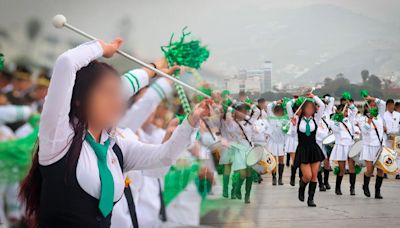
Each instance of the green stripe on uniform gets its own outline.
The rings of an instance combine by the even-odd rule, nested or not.
[[[128,79],[129,83],[130,82],[133,89],[133,93],[135,93],[136,92],[134,84],[129,75],[125,74],[124,77]]]
[[[156,87],[154,82],[151,86],[151,88],[153,88],[155,92],[156,90],[156,92],[160,98],[161,99],[163,99],[164,98],[162,94],[159,90],[159,88],[157,88],[157,85]]]
[[[163,88],[156,82],[152,84],[155,86],[158,90],[159,88],[159,90],[163,95],[164,99],[166,97],[165,90],[164,92]]]
[[[130,75],[135,79],[135,80],[137,84],[138,88],[137,86],[138,90],[140,90],[140,85],[139,81],[135,75],[134,75],[130,72],[126,73]]]

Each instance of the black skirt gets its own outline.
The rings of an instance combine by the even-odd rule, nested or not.
[[[310,164],[315,162],[319,162],[324,161],[325,157],[321,149],[317,143],[307,144],[302,144],[300,142],[296,150],[294,163],[295,167],[299,167],[301,163],[302,164]]]

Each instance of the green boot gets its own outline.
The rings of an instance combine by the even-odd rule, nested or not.
[[[224,198],[228,198],[229,196],[229,189],[228,191],[229,183],[230,175],[223,175],[223,196]]]
[[[245,190],[246,190],[245,197],[245,203],[248,204],[250,203],[250,195],[252,186],[253,178],[251,177],[246,177]]]
[[[232,178],[232,182],[231,195],[231,199],[236,199],[236,187],[238,183],[239,179],[240,178],[238,173],[233,173]]]
[[[242,196],[241,191],[242,185],[245,180],[246,179],[239,178],[238,182],[236,186],[236,198],[240,200],[242,199]]]

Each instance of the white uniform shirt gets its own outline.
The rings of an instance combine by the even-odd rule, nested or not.
[[[314,119],[316,123],[319,123],[324,113],[325,107],[325,105],[318,96],[314,96],[313,98],[315,102],[319,105],[318,111],[314,114],[314,117],[310,117],[309,126],[310,124],[310,132],[313,132],[318,126],[315,125],[313,120],[311,119]],[[299,131],[303,133],[307,132],[306,131],[306,126],[307,124],[305,120],[304,121],[305,117],[303,117],[300,121],[299,127]],[[292,126],[291,131],[297,131],[297,128],[298,124],[293,125],[293,123],[291,123]],[[295,117],[297,120],[299,122],[298,117]]]
[[[386,106],[384,101],[377,98],[376,101],[375,101],[378,107],[379,113],[377,117],[373,118],[371,124],[368,124],[368,119],[366,116],[362,116],[357,119],[357,122],[361,130],[362,135],[363,139],[363,144],[369,146],[380,146],[381,144],[381,140],[384,140],[383,135],[384,137],[384,121],[383,117],[385,110],[385,106]],[[373,124],[374,123],[375,124],[379,137],[379,139],[377,135]]]
[[[70,141],[74,134],[73,130],[70,125],[69,115],[71,98],[77,71],[92,61],[102,56],[103,52],[99,42],[92,41],[70,50],[61,55],[57,60],[54,67],[52,79],[50,83],[48,94],[46,98],[41,118],[39,134],[40,140],[39,161],[40,165],[47,166],[55,163],[65,156],[69,149],[70,145]],[[131,130],[119,130],[123,135],[110,135],[104,130],[101,136],[100,142],[103,143],[110,138],[110,146],[107,155],[107,165],[113,177],[114,183],[114,202],[118,201],[122,196],[124,188],[124,177],[120,168],[117,156],[112,152],[112,147],[116,142],[121,149],[124,157],[123,171],[138,169],[154,168],[171,165],[181,152],[187,147],[190,142],[190,136],[194,130],[187,121],[184,121],[176,130],[169,141],[161,145],[152,145],[142,143],[130,137],[124,137],[132,135]],[[90,145],[84,140],[76,169],[77,180],[79,184],[86,193],[98,199],[100,194],[100,180],[97,162],[97,157]],[[148,82],[148,78],[142,78],[138,76],[138,81],[137,85],[143,86]]]
[[[326,99],[328,102],[328,104],[327,104],[322,117],[318,124],[318,127],[316,135],[316,140],[319,141],[323,141],[325,137],[327,137],[329,134],[329,126],[328,122],[330,119],[330,115],[332,114],[334,105],[334,101],[335,101],[333,97],[327,97]]]
[[[400,129],[400,113],[395,111],[391,112],[387,111],[384,114],[384,119],[387,130],[387,134],[397,134],[398,136]]]
[[[267,107],[268,118],[267,125],[267,130],[266,134],[269,136],[269,140],[271,140],[276,144],[285,144],[285,134],[282,130],[282,126],[286,124],[289,120],[279,119],[273,112],[274,106],[278,104],[275,100],[274,102],[268,104]]]

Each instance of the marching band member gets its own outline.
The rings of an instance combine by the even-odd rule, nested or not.
[[[364,116],[358,119],[358,124],[361,130],[363,139],[363,149],[361,154],[360,159],[365,161],[366,169],[364,176],[364,180],[363,189],[365,196],[370,197],[369,182],[374,169],[374,163],[376,159],[378,153],[382,146],[384,133],[384,120],[383,118],[385,110],[385,103],[383,100],[369,96],[365,98],[367,101],[369,106],[365,110]],[[375,185],[375,199],[381,199],[383,198],[380,191],[384,177],[384,173],[382,169],[377,168],[377,173]],[[374,112],[370,109],[375,109],[378,108],[378,112],[376,116],[374,116]]]
[[[324,154],[325,158],[323,164],[323,168],[324,178],[322,178],[322,173],[321,169],[318,173],[318,177],[319,187],[320,191],[325,191],[330,189],[329,181],[330,165],[329,158],[329,154],[327,150],[326,145],[323,145],[323,140],[328,136],[331,131],[331,128],[330,128],[328,123],[334,110],[334,105],[335,99],[328,94],[327,94],[323,96],[326,107],[320,122],[319,123],[317,131],[316,138],[317,142],[321,149]]]
[[[141,87],[147,84],[150,77],[154,76],[154,72],[146,70],[138,70],[135,75],[137,80],[123,84],[127,79],[121,84],[121,79],[113,67],[95,60],[102,56],[108,58],[112,56],[123,42],[120,38],[108,44],[102,41],[92,41],[79,46],[64,53],[56,61],[50,86],[43,109],[40,125],[38,150],[35,154],[32,166],[22,185],[20,195],[25,207],[26,215],[32,226],[47,227],[59,227],[61,223],[65,227],[110,227],[113,205],[122,197],[124,189],[124,178],[122,172],[130,170],[151,168],[170,165],[188,145],[192,134],[207,109],[200,105],[175,131],[170,140],[161,145],[143,144],[130,137],[125,138],[119,130],[111,130],[118,124],[124,104],[123,95],[133,94]]]
[[[282,100],[278,101],[275,101],[267,105],[268,119],[267,133],[269,137],[268,145],[270,152],[276,157],[278,157],[279,164],[278,167],[278,184],[283,186],[283,182],[282,178],[284,169],[284,152],[285,138],[285,134],[282,130],[282,126],[288,121],[287,120],[284,115],[284,110],[282,106]],[[276,169],[272,174],[272,185],[277,185],[276,173]]]
[[[286,136],[285,147],[285,152],[289,155],[290,159],[291,173],[290,180],[290,184],[291,186],[295,186],[296,169],[294,165],[295,152],[298,144],[298,139],[297,132],[295,131],[291,131],[290,128]],[[287,113],[289,118],[292,118],[297,109],[298,108],[294,105],[295,99],[292,99],[286,103],[286,107]],[[290,127],[292,126],[291,124]]]
[[[253,145],[252,140],[251,142],[253,129],[250,124],[255,122],[254,116],[248,120],[248,115],[247,104],[240,103],[236,105],[234,114],[228,113],[226,121],[226,130],[232,133],[234,138],[231,143],[230,148],[232,151],[232,168],[233,172],[239,174],[239,180],[233,186],[235,197],[238,199],[242,199],[241,188],[244,181],[245,181],[245,202],[246,204],[250,203],[250,194],[253,180],[252,175],[251,168],[246,166],[246,158],[247,152]]]
[[[400,135],[400,113],[394,110],[395,108],[395,104],[393,99],[388,99],[386,102],[386,111],[384,114],[384,120],[387,130],[386,135],[387,133],[387,139],[385,143],[387,147],[393,149],[395,137]],[[399,167],[398,175],[397,173],[396,175],[396,179],[400,179],[400,156],[397,156],[397,157],[396,161]]]
[[[300,168],[302,175],[300,179],[299,193],[298,196],[299,200],[303,202],[304,198],[305,189],[308,183],[310,182],[307,203],[309,207],[316,207],[314,200],[314,196],[317,183],[317,175],[320,168],[320,162],[324,160],[324,156],[322,151],[316,141],[316,133],[319,121],[320,121],[323,114],[323,110],[325,109],[325,104],[321,101],[319,97],[311,93],[309,93],[301,109],[301,113],[299,117],[293,116],[290,123],[295,127],[291,130],[296,130],[298,135],[298,146],[296,150],[295,161],[295,166]],[[316,106],[314,102],[318,105],[318,112]],[[309,100],[311,97],[315,102]]]
[[[356,179],[355,166],[355,161],[349,158],[349,154],[351,147],[354,143],[354,137],[356,133],[354,122],[355,116],[350,114],[355,112],[352,112],[347,109],[347,105],[339,104],[336,109],[337,115],[343,114],[344,118],[336,120],[336,119],[328,121],[329,125],[333,132],[335,136],[335,144],[331,153],[330,160],[338,162],[340,172],[337,174],[336,181],[335,191],[336,195],[342,195],[341,188],[341,184],[343,177],[345,173],[345,169],[346,161],[348,162],[349,171],[350,175],[350,195],[355,195],[355,183]],[[353,104],[349,109],[355,108]]]

